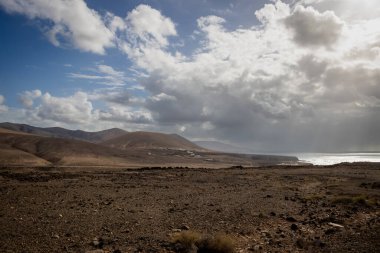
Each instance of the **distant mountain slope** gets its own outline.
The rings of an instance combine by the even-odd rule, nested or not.
[[[16,165],[20,164],[45,165],[51,164],[60,165],[126,165],[130,163],[126,153],[119,150],[79,140],[48,137],[8,131],[0,131],[0,163]]]
[[[51,163],[39,157],[29,153],[13,147],[1,141],[1,136],[11,135],[26,136],[32,136],[31,134],[13,131],[8,129],[0,128],[0,161],[2,165],[7,165],[30,166],[43,166],[50,165]]]
[[[9,129],[3,128],[0,127],[0,134],[11,134],[26,135],[33,135],[28,133],[23,132],[15,131]]]
[[[110,167],[114,166],[133,167],[158,166],[168,166],[211,167],[216,168],[234,166],[234,165],[251,166],[285,163],[296,163],[298,158],[292,157],[285,157],[258,155],[236,154],[216,152],[204,149],[176,134],[168,134],[145,132],[140,132],[128,133],[120,137],[109,140],[100,144],[80,140],[60,138],[37,135],[35,130],[33,134],[0,128],[0,166],[101,166]]]
[[[241,147],[225,143],[217,141],[194,141],[194,143],[204,148],[216,151],[232,153],[238,153],[247,154],[252,153],[252,151],[246,148]]]
[[[81,140],[96,143],[102,142],[113,138],[121,136],[127,133],[127,132],[121,129],[115,128],[105,130],[97,132],[88,132],[80,130],[69,130],[64,128],[56,127],[43,128],[37,127],[32,126],[24,124],[19,124],[6,122],[4,123],[0,123],[0,127],[5,129],[9,129],[9,130],[27,133],[44,136],[51,137],[55,137]]]
[[[131,132],[119,137],[114,138],[106,141],[100,144],[107,146],[120,149],[132,149],[130,148],[147,149],[167,148],[176,149],[199,150],[206,150],[202,148],[188,140],[176,134],[167,134],[151,132],[144,132],[140,131],[138,132]]]

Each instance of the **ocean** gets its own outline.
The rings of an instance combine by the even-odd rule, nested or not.
[[[297,156],[299,160],[316,165],[331,165],[346,162],[352,163],[353,162],[380,162],[380,153],[298,153],[290,155]]]

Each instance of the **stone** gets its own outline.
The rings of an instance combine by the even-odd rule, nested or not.
[[[102,238],[95,237],[92,242],[92,245],[95,247],[102,248],[104,243]]]
[[[294,217],[288,216],[287,218],[286,216],[286,221],[291,222],[296,222],[296,219]]]
[[[297,239],[296,243],[297,247],[303,249],[307,248],[307,243],[308,245],[307,241],[306,241],[302,238],[298,238],[300,239]]]
[[[187,225],[183,225],[179,228],[182,230],[190,230],[190,227]]]
[[[260,245],[256,245],[251,248],[253,251],[260,251],[262,247]]]
[[[292,228],[290,229],[294,231],[298,230],[298,226],[297,225],[293,223],[290,228]]]
[[[330,229],[325,230],[325,235],[329,235],[334,234],[337,230],[333,228],[328,228]]]
[[[345,227],[341,225],[336,223],[329,222],[328,225],[338,228],[343,228]]]

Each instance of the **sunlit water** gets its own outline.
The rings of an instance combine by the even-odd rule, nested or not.
[[[352,163],[353,162],[380,162],[380,153],[298,153],[293,155],[298,157],[299,160],[304,162],[311,163],[315,165],[331,165],[346,162]]]

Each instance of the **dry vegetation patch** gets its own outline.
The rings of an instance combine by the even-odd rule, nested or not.
[[[180,252],[187,252],[210,253],[235,253],[235,240],[230,236],[222,234],[212,235],[214,236],[207,235],[203,235],[197,232],[193,231],[185,231],[176,234],[173,236],[172,241],[175,251]]]
[[[365,195],[360,195],[356,196],[338,196],[332,199],[332,203],[335,204],[344,204],[348,205],[351,204],[368,207],[373,207],[378,205],[378,203],[376,199]]]

